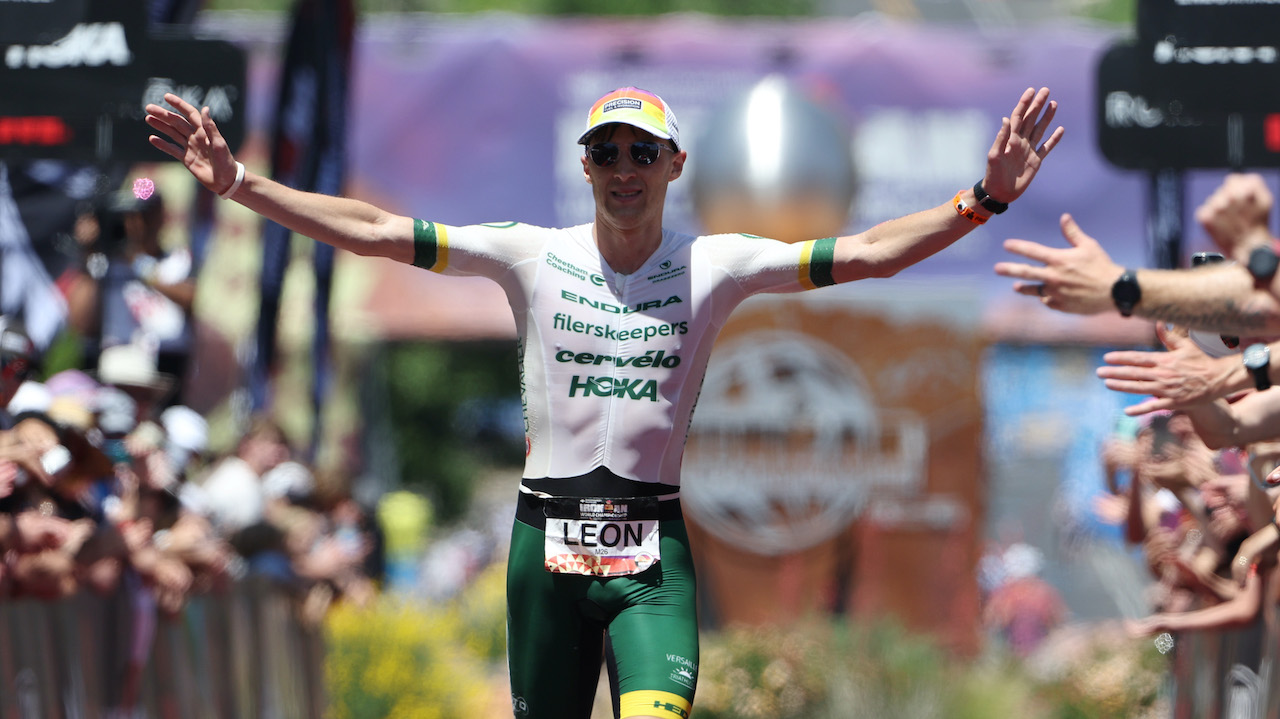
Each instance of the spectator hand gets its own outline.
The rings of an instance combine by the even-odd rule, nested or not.
[[[175,615],[181,611],[192,585],[193,579],[193,572],[180,560],[169,557],[161,557],[156,563],[154,569],[154,578],[157,602],[161,610],[171,615]]]
[[[1159,615],[1153,615],[1139,619],[1130,619],[1124,621],[1124,627],[1127,635],[1133,638],[1142,638],[1152,636],[1166,631],[1163,621]]]
[[[1152,482],[1155,486],[1176,492],[1182,489],[1195,487],[1180,455],[1168,459],[1160,460],[1148,460],[1143,462],[1141,472],[1143,478]]]
[[[1273,522],[1253,533],[1242,542],[1231,564],[1232,578],[1243,587],[1254,566],[1266,551],[1274,552],[1277,543],[1280,539],[1280,529]]]
[[[1102,493],[1095,496],[1093,502],[1093,510],[1095,515],[1101,522],[1111,525],[1120,525],[1125,521],[1129,508],[1129,500],[1126,496],[1107,493]]]
[[[45,470],[40,460],[41,454],[46,448],[40,447],[34,444],[15,437],[12,441],[8,441],[0,449],[0,465],[9,463],[26,472],[28,476],[35,478],[46,486],[53,486],[54,480]],[[4,485],[3,476],[5,471],[4,467],[0,466],[0,490]],[[6,496],[13,491],[11,487],[8,493],[0,491],[1,497]]]
[[[61,547],[80,531],[74,523],[61,517],[47,516],[35,511],[25,511],[14,516],[15,538],[16,548],[20,551],[36,551]]]
[[[995,274],[1016,279],[1014,290],[1020,294],[1038,296],[1047,307],[1064,312],[1089,315],[1116,310],[1111,295],[1111,287],[1124,271],[1123,267],[1114,263],[1098,242],[1083,232],[1068,213],[1060,218],[1061,231],[1070,248],[1053,248],[1026,240],[1010,239],[1004,242],[1005,250],[1043,264],[1043,266],[1012,262],[1002,262],[995,265]]]
[[[1125,414],[1134,416],[1160,410],[1181,408],[1212,401],[1222,395],[1232,370],[1240,363],[1237,357],[1213,358],[1205,354],[1186,336],[1170,330],[1162,323],[1156,323],[1156,333],[1166,348],[1164,352],[1131,350],[1109,352],[1103,356],[1108,365],[1098,368],[1096,373],[1110,390],[1147,395],[1154,397],[1126,408]]]
[[[12,461],[0,459],[0,499],[9,496],[15,491],[20,473],[18,465]]]
[[[1233,173],[1229,175],[1207,200],[1196,211],[1196,218],[1224,254],[1242,264],[1246,262],[1252,249],[1266,244],[1272,239],[1267,226],[1273,203],[1272,195],[1261,175]]]
[[[1104,468],[1109,471],[1116,472],[1121,470],[1130,469],[1135,465],[1138,459],[1137,447],[1134,442],[1113,437],[1107,439],[1102,445],[1102,456]]]

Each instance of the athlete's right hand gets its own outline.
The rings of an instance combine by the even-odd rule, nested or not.
[[[153,104],[148,104],[145,109],[147,113],[145,120],[150,127],[168,137],[172,143],[156,135],[149,136],[149,143],[183,163],[193,176],[207,188],[219,194],[230,188],[236,178],[237,166],[227,144],[210,115],[209,108],[198,109],[172,93],[166,93],[163,99],[178,112]]]

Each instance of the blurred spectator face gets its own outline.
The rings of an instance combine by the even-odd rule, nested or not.
[[[34,346],[28,337],[22,332],[9,324],[6,318],[0,315],[0,409],[8,405],[20,386],[31,373],[35,352]]]
[[[63,496],[75,497],[85,490],[93,480],[110,474],[111,466],[105,455],[91,445],[84,435],[72,429],[64,429],[61,435],[51,420],[32,416],[23,419],[12,429],[21,442],[39,455],[44,470],[53,481],[53,489]]]
[[[50,424],[40,419],[32,418],[25,418],[14,427],[13,431],[21,442],[41,453],[46,452],[60,444],[56,429]]]
[[[283,431],[275,424],[266,420],[258,420],[253,423],[241,442],[238,454],[259,476],[288,459],[291,453]]]
[[[1210,509],[1210,517],[1207,529],[1221,540],[1227,541],[1245,533],[1246,528],[1241,510],[1229,503]]]
[[[159,257],[162,250],[159,240],[164,221],[164,209],[161,195],[157,192],[124,215],[124,224],[125,234],[132,254],[138,252]]]
[[[1229,475],[1220,475],[1212,479],[1200,487],[1206,506],[1211,509],[1219,507],[1237,507],[1242,513],[1248,497],[1250,482],[1247,474],[1233,474]]]

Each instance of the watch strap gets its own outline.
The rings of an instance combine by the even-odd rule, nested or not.
[[[1126,268],[1122,274],[1112,285],[1111,293],[1114,304],[1121,315],[1125,317],[1131,317],[1136,304],[1141,300],[1141,291],[1137,281],[1135,270]]]
[[[1264,285],[1270,284],[1280,266],[1280,260],[1277,256],[1275,249],[1268,244],[1259,246],[1252,250],[1247,261],[1247,268],[1257,284]]]
[[[995,214],[1001,214],[1006,211],[1009,207],[1008,203],[999,202],[989,196],[982,184],[980,179],[973,187],[973,191],[977,202],[985,209]]]
[[[1270,348],[1266,345],[1259,343],[1246,348],[1243,357],[1245,361],[1245,366],[1253,378],[1256,390],[1263,391],[1269,389],[1272,385],[1269,375],[1270,369]],[[1255,366],[1246,360],[1259,356],[1263,361]]]

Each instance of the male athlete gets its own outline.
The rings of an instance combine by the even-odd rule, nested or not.
[[[169,94],[164,99],[179,112],[149,104],[147,123],[164,136],[151,136],[151,143],[183,163],[204,186],[304,235],[362,255],[380,255],[445,274],[486,276],[503,287],[513,311],[518,333],[527,453],[508,566],[508,652],[514,712],[518,718],[589,718],[607,635],[616,714],[631,719],[680,719],[691,712],[699,660],[694,573],[679,501],[680,470],[685,437],[715,336],[736,305],[755,292],[793,292],[869,277],[887,277],[947,247],[1022,195],[1064,132],[1060,126],[1044,139],[1056,110],[1047,90],[1026,90],[995,136],[983,180],[937,207],[882,224],[858,235],[790,244],[744,235],[687,236],[662,228],[667,184],[680,176],[686,160],[673,112],[657,95],[635,88],[621,88],[595,102],[582,135],[584,176],[595,196],[595,222],[563,230],[514,223],[456,227],[391,214],[361,201],[299,192],[247,171],[232,157],[209,114]]]

